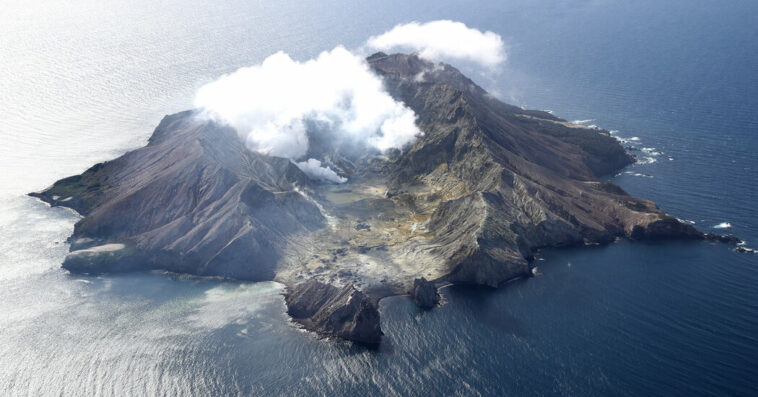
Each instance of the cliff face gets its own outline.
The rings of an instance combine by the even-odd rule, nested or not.
[[[535,248],[604,243],[623,236],[636,239],[704,238],[697,230],[663,214],[652,202],[629,196],[617,186],[596,179],[628,164],[633,160],[607,132],[572,125],[545,112],[525,110],[499,102],[450,65],[432,64],[412,55],[370,56],[369,63],[385,81],[388,91],[415,111],[423,134],[409,148],[382,156],[375,154],[347,157],[325,143],[313,142],[308,157],[317,157],[350,180],[339,186],[312,182],[289,160],[249,152],[231,128],[205,120],[190,111],[164,117],[146,146],[59,182],[42,192],[31,194],[53,205],[72,207],[84,216],[71,237],[71,252],[62,265],[73,272],[92,273],[153,269],[252,280],[278,280],[291,288],[286,301],[293,317],[315,331],[370,343],[378,333],[378,315],[373,298],[415,290],[414,279],[497,286],[512,278],[531,275],[529,262]]]

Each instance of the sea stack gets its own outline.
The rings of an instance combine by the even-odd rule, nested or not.
[[[410,295],[418,307],[425,309],[429,309],[437,305],[440,300],[440,296],[434,283],[431,282],[422,277],[414,280],[413,287],[410,292]]]
[[[339,288],[313,280],[291,286],[285,295],[285,300],[288,310],[288,314],[297,322],[301,324],[307,329],[315,332],[322,336],[329,337],[333,336],[369,345],[374,345],[380,342],[382,333],[380,326],[379,314],[376,301],[370,298],[350,285]]]

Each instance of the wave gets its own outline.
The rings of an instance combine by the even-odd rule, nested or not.
[[[718,229],[722,229],[729,228],[732,226],[731,223],[727,222],[723,222],[717,225],[713,226],[713,228]]]
[[[640,138],[636,137],[627,138],[616,135],[615,134],[619,131],[617,130],[613,130],[616,132],[612,132],[611,135],[619,142],[623,144],[640,144]]]
[[[629,139],[618,136],[614,136],[615,139],[619,142],[623,144],[625,144],[630,143]]]
[[[636,163],[639,164],[644,165],[651,164],[657,162],[657,159],[653,157],[643,157],[638,159],[637,159]]]
[[[594,119],[587,119],[585,120],[575,120],[570,123],[578,125],[583,125],[588,123],[594,121]]]
[[[630,171],[625,171],[624,174],[640,177],[650,178],[654,178],[654,176],[642,173]]]

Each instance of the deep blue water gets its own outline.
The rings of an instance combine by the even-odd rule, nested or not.
[[[460,2],[367,2],[325,1],[284,4],[238,1],[216,6],[199,2],[79,2],[73,6],[41,1],[8,4],[0,19],[0,107],[4,112],[0,165],[0,394],[134,395],[219,394],[300,395],[753,395],[758,394],[758,255],[736,254],[728,246],[705,243],[642,244],[623,241],[607,246],[543,252],[537,264],[541,275],[496,289],[451,287],[443,290],[444,306],[422,313],[405,297],[387,298],[380,303],[385,340],[378,351],[313,337],[289,323],[277,283],[238,284],[143,273],[95,278],[71,276],[59,268],[76,215],[24,198],[24,194],[144,143],[161,115],[190,107],[195,88],[223,73],[257,62],[281,48],[301,60],[340,44],[356,49],[369,36],[410,20],[452,19],[500,33],[509,44],[509,61],[497,79],[478,80],[510,103],[554,111],[556,115],[608,128],[637,148],[642,161],[610,179],[634,195],[654,200],[663,210],[706,231],[725,221],[750,246],[758,246],[758,117],[758,2],[569,0],[564,1]]]

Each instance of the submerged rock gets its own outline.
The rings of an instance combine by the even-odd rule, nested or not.
[[[721,235],[713,233],[706,233],[704,236],[705,239],[728,244],[735,244],[735,245],[744,243],[743,241],[737,237],[732,235]]]
[[[301,324],[307,329],[326,337],[337,337],[369,345],[378,344],[381,340],[380,319],[376,301],[350,285],[340,288],[313,280],[289,287],[285,296],[288,313],[295,321]]]
[[[440,297],[436,285],[422,277],[414,280],[413,287],[409,293],[418,307],[427,309],[435,306],[440,302]]]

